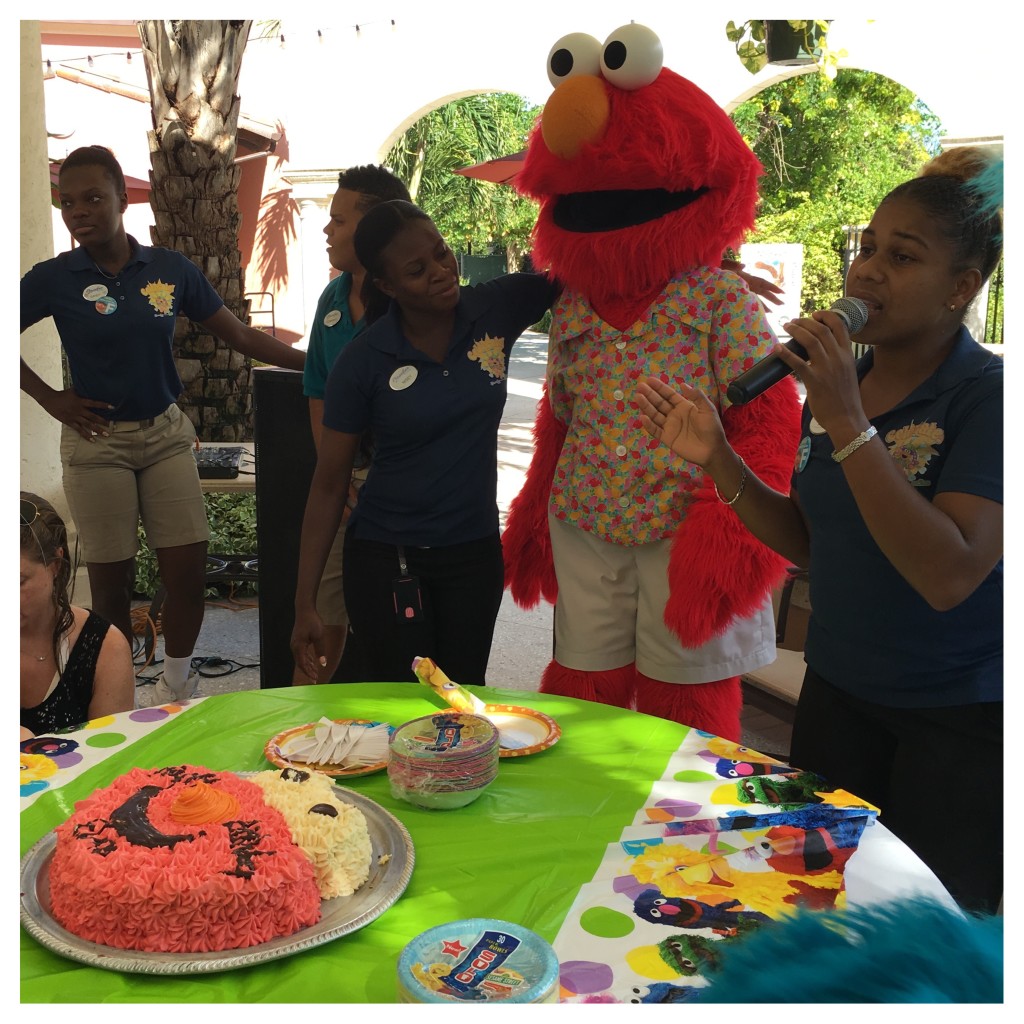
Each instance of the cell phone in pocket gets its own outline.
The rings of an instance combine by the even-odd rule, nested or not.
[[[399,622],[418,622],[423,620],[423,610],[420,583],[417,577],[404,576],[393,580],[393,598],[396,617]]]

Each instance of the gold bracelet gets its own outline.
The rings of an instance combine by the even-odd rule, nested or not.
[[[871,425],[840,450],[832,452],[832,459],[837,463],[841,462],[850,455],[877,435],[877,430],[875,426]]]
[[[727,501],[723,498],[718,489],[717,484],[713,483],[716,495],[722,503],[728,506],[733,506],[743,493],[747,478],[747,466],[741,455],[739,457],[741,465],[741,476],[737,492],[731,500]]]

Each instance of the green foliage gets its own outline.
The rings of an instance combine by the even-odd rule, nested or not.
[[[208,549],[211,553],[232,554],[257,554],[256,515],[255,495],[251,493],[241,494],[212,493],[204,495],[211,536]],[[146,541],[144,530],[140,523],[138,531],[140,550],[136,560],[135,593],[152,598],[159,585],[159,575],[156,557]],[[239,596],[256,593],[253,583],[235,583],[233,592]],[[211,597],[218,592],[211,587],[207,593]]]
[[[938,151],[940,128],[937,118],[907,89],[886,77],[846,68],[831,82],[816,74],[800,75],[765,89],[733,112],[732,119],[763,164],[757,227],[749,242],[796,242],[804,245],[802,311],[825,308],[841,295],[845,226],[867,223],[881,199],[899,183],[915,175],[922,164]]]
[[[552,318],[552,313],[551,309],[545,310],[545,312],[540,321],[532,326],[531,330],[541,333],[550,333]]]
[[[812,57],[826,80],[834,79],[838,69],[838,60],[849,55],[845,49],[833,50],[828,46],[827,35],[831,23],[827,20],[788,20],[770,22],[774,26],[787,26],[801,37],[801,49],[808,59]],[[738,24],[730,20],[726,27],[726,37],[736,45],[736,53],[744,67],[752,74],[759,72],[768,62],[767,44],[768,40],[767,20],[750,20]]]
[[[518,268],[522,256],[530,247],[529,237],[537,215],[537,204],[520,196],[511,185],[490,183],[458,174],[454,170],[521,151],[539,110],[515,94],[492,93],[467,97],[439,107],[412,125],[388,154],[384,162],[408,185],[414,201],[431,216],[455,253],[485,253],[492,247],[507,250],[510,271]]]

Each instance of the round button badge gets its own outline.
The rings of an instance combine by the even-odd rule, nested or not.
[[[104,315],[109,315],[116,311],[117,307],[117,302],[112,295],[103,295],[96,300],[95,305],[95,309],[100,313]]]
[[[342,312],[336,309],[332,309],[324,315],[323,322],[324,326],[331,327],[339,323],[342,318]]]
[[[389,380],[389,385],[392,390],[397,391],[403,390],[411,386],[418,377],[418,370],[413,366],[409,365],[405,365],[394,371]]]
[[[86,301],[94,302],[107,294],[107,286],[97,283],[87,286],[83,291],[82,296]]]

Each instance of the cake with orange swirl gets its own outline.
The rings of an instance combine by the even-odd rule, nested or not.
[[[250,779],[190,764],[152,770],[134,769],[76,805],[74,814],[56,830],[56,844],[49,874],[52,916],[63,928],[81,938],[115,948],[168,953],[201,953],[246,948],[294,933],[321,920],[321,899],[352,892],[368,878],[371,854],[365,819],[359,810],[337,799],[326,776],[292,769],[259,773]]]

